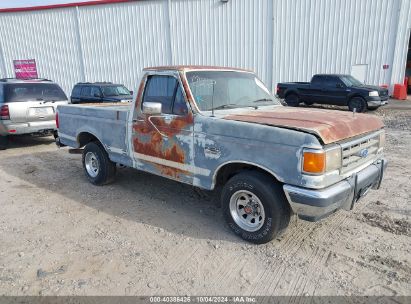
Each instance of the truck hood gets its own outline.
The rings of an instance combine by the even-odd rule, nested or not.
[[[378,117],[371,115],[356,113],[329,110],[313,109],[292,108],[286,107],[276,107],[275,109],[263,110],[246,111],[225,116],[224,119],[254,123],[299,130],[316,135],[321,139],[324,144],[329,144],[370,132],[378,130],[384,127],[383,122]]]
[[[363,84],[365,85],[358,86],[354,86],[351,88],[360,89],[371,91],[379,91],[377,92],[388,91],[386,90],[388,89],[377,86],[369,85]]]

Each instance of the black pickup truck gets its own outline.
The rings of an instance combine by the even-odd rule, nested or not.
[[[313,76],[311,82],[300,82],[278,83],[277,88],[277,97],[284,99],[287,105],[292,106],[297,106],[302,102],[308,105],[315,103],[348,106],[350,111],[363,112],[376,109],[380,106],[386,104],[389,97],[387,89],[376,86],[366,85],[361,82],[350,75],[330,74],[318,74]]]

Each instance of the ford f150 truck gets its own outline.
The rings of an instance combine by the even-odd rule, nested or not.
[[[66,105],[58,107],[56,119],[58,130],[57,144],[69,146],[78,149],[83,147],[82,158],[85,175],[94,185],[103,185],[113,180],[118,164],[145,171],[208,190],[221,189],[221,204],[226,219],[234,233],[251,242],[262,243],[270,241],[286,228],[293,213],[303,219],[315,222],[340,209],[350,210],[371,189],[379,189],[387,162],[382,155],[385,136],[382,120],[372,115],[316,109],[296,109],[282,106],[257,77],[250,71],[229,68],[190,66],[149,68],[145,68],[137,95],[132,104],[98,104]]]
[[[349,107],[350,111],[363,112],[376,109],[380,106],[386,104],[389,97],[387,89],[377,86],[365,85],[350,75],[343,75],[319,74],[313,76],[310,83],[305,82],[281,83],[277,84],[277,96],[282,99],[285,99],[286,104],[290,106],[297,106],[302,102],[308,105],[315,103],[336,105]]]

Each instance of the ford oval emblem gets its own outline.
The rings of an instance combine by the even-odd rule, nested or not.
[[[360,156],[362,158],[366,158],[368,155],[368,149],[361,149],[363,150],[359,151],[358,156]]]

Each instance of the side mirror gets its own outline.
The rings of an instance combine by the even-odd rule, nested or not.
[[[161,114],[162,112],[162,104],[158,102],[144,102],[143,104],[143,108],[142,110],[143,114],[147,114],[152,115]]]
[[[129,91],[131,96],[132,95],[134,94],[134,91]]]
[[[344,88],[344,85],[341,83],[337,83],[336,86],[338,88]]]

